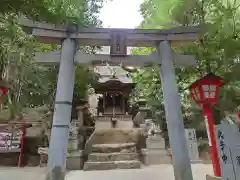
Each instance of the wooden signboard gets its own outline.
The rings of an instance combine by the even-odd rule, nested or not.
[[[199,156],[198,145],[196,135],[195,129],[191,128],[193,129],[185,129],[185,133],[187,141],[188,150],[189,152],[189,156],[191,161],[199,161]]]
[[[112,56],[126,56],[127,54],[127,53],[126,36],[124,32],[120,31],[113,31],[111,34],[111,39],[110,54]]]
[[[220,163],[222,172],[223,180],[236,180],[240,179],[240,134],[239,130],[237,126],[233,124],[224,124],[226,123],[215,126],[215,133],[217,146]]]
[[[19,132],[15,134],[14,133],[6,132],[0,132],[0,153],[18,152],[20,152],[21,148],[20,150],[21,138],[22,132]]]

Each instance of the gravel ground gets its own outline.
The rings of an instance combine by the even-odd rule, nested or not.
[[[174,178],[172,166],[168,165],[157,165],[145,167],[141,169],[131,170],[120,170],[98,171],[86,171],[88,172],[80,171],[71,171],[66,174],[65,180],[94,180],[99,179],[110,180],[114,179],[115,180],[148,180],[146,179],[157,180],[163,179],[166,180],[174,180]],[[28,167],[20,169],[16,168],[10,168],[2,167],[0,170],[0,180],[44,180],[45,174],[45,169],[37,167]],[[207,165],[203,164],[193,164],[192,169],[194,177],[194,180],[205,180],[206,174],[213,174],[212,170],[212,166],[208,164]]]

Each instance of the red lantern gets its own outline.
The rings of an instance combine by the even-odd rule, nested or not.
[[[203,112],[205,119],[205,120],[208,136],[212,162],[215,176],[221,176],[221,171],[220,166],[217,149],[216,146],[216,142],[214,128],[214,122],[212,113],[211,106],[218,103],[218,96],[219,88],[224,84],[224,80],[221,78],[211,73],[204,77],[199,80],[195,81],[189,88],[192,99],[200,106],[203,108]]]
[[[5,96],[9,89],[9,85],[5,82],[4,81],[0,81],[0,102],[1,104],[4,96]]]
[[[238,112],[238,119],[240,122],[240,112]]]
[[[4,96],[7,92],[8,90],[8,88],[4,87],[0,87],[1,93],[0,97]]]
[[[201,106],[205,104],[213,105],[218,103],[218,92],[220,87],[224,84],[224,80],[223,79],[211,73],[207,75],[199,80],[195,81],[190,87],[190,90],[191,96],[196,103]]]

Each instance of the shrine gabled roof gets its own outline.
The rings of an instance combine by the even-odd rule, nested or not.
[[[104,66],[96,66],[94,70],[94,71],[100,75],[100,77],[98,81],[100,83],[105,83],[109,81],[118,81],[125,84],[132,84],[133,82],[132,78],[128,75],[128,72],[123,69],[119,66],[110,66],[112,67]],[[114,74],[114,78],[113,76]]]

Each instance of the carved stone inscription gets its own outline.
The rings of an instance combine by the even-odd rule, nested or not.
[[[126,56],[127,54],[126,37],[125,33],[120,31],[114,31],[116,32],[112,32],[111,37],[111,41],[112,41],[110,49],[110,55],[113,56]]]

